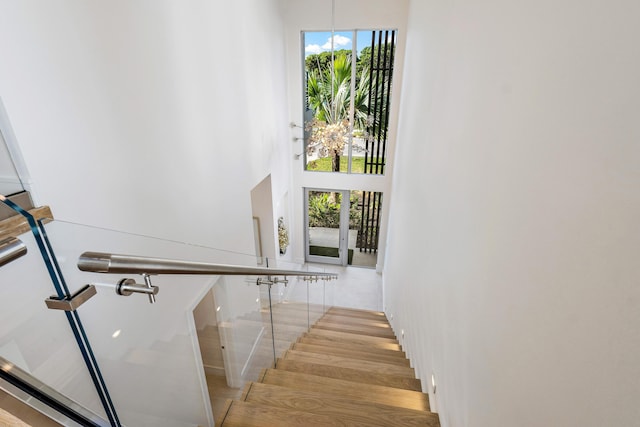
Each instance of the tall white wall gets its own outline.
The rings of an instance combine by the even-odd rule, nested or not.
[[[640,295],[638,260],[640,249],[640,143],[640,51],[638,47],[640,2],[583,2],[571,0],[513,2],[496,0],[444,2],[411,1],[406,57],[384,285],[386,310],[397,332],[405,329],[404,343],[426,388],[433,372],[437,385],[436,394],[428,387],[444,426],[637,426],[640,415]]]
[[[0,0],[0,92],[41,203],[50,205],[57,218],[82,223],[185,241],[253,254],[250,190],[276,167],[275,186],[288,186],[288,166],[273,154],[288,145],[284,50],[279,8],[275,0],[246,0],[238,2],[121,0],[106,2],[63,0],[53,2]]]

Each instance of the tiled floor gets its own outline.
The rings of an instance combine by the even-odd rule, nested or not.
[[[331,248],[337,248],[339,245],[339,230],[335,228],[309,227],[309,233],[310,245],[324,246]],[[349,230],[348,244],[348,248],[353,251],[352,266],[376,267],[377,253],[373,253],[361,252],[356,246],[358,230]]]

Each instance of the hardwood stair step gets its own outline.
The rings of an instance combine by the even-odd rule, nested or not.
[[[374,327],[378,327],[387,329],[391,329],[391,325],[385,320],[379,319],[366,319],[355,317],[338,315],[328,313],[321,317],[320,321],[330,323],[348,324],[355,325],[360,325]]]
[[[391,356],[405,359],[406,355],[402,350],[396,349],[387,349],[387,345],[379,347],[374,347],[366,344],[356,343],[347,343],[343,341],[336,341],[327,339],[323,337],[315,337],[304,334],[296,341],[299,343],[309,344],[328,347],[326,348],[338,348],[351,350],[368,352],[383,355]],[[394,347],[399,348],[399,345]]]
[[[248,383],[239,401],[229,401],[217,417],[218,426],[245,426],[249,427],[284,426],[365,426],[369,427],[394,425],[440,427],[438,414],[429,412],[429,396],[422,392],[421,386],[384,313],[372,311],[333,307],[326,312],[308,316],[303,306],[293,306],[289,313],[283,304],[278,304],[284,310],[279,317],[274,309],[274,326],[277,349],[284,355],[276,361],[275,368],[262,369],[257,383]],[[265,313],[261,313],[256,321],[264,323]],[[293,343],[279,339],[285,337],[297,341]],[[307,330],[307,319],[315,323]],[[264,334],[268,338],[272,332],[270,327]]]
[[[318,392],[295,389],[275,385],[260,383],[250,383],[243,395],[243,401],[295,411],[302,411],[315,414],[340,417],[348,425],[359,423],[371,426],[379,426],[400,425],[409,427],[414,426],[439,426],[438,417],[429,412],[395,407],[386,405],[333,396]]]
[[[329,330],[333,331],[351,333],[385,338],[396,339],[395,333],[389,328],[382,328],[348,324],[342,324],[326,322],[320,320],[313,325],[313,328]]]
[[[297,372],[357,382],[398,388],[422,392],[421,384],[418,379],[378,373],[373,373],[358,369],[338,367],[324,364],[313,363],[281,358],[277,360],[276,368],[293,372]]]
[[[357,309],[346,308],[338,307],[332,307],[327,310],[327,314],[335,314],[343,316],[356,317],[377,320],[387,321],[386,315],[382,312],[373,311]]]
[[[215,426],[220,427],[298,427],[302,426],[309,427],[320,427],[345,426],[344,422],[335,416],[328,416],[315,414],[299,411],[295,411],[243,401],[234,401],[228,402],[224,417]],[[364,424],[353,424],[354,426],[367,426]]]
[[[344,368],[349,368],[368,371],[372,373],[392,375],[410,378],[415,378],[415,373],[413,368],[405,366],[401,366],[384,363],[361,360],[354,359],[347,357],[323,354],[311,353],[295,350],[288,350],[283,354],[283,359],[290,360],[295,360],[310,363],[320,364]]]
[[[258,380],[263,383],[284,386],[294,389],[314,391],[336,396],[341,396],[352,399],[356,399],[398,407],[424,411],[430,411],[428,395],[421,392],[371,384],[360,383],[339,379],[296,372],[292,372],[280,369],[264,369]]]
[[[341,342],[348,344],[363,344],[371,346],[374,348],[380,348],[392,350],[401,350],[401,347],[397,340],[391,340],[393,339],[365,336],[340,332],[331,331],[313,328],[312,328],[302,336],[306,336],[325,339],[330,341]]]
[[[357,333],[353,333],[340,331],[335,331],[317,328],[313,326],[309,329],[308,334],[313,335],[345,340],[350,342],[375,343],[384,343],[399,344],[398,340],[394,338],[389,338],[361,335]]]
[[[298,342],[291,344],[290,349],[312,353],[323,354],[327,354],[346,357],[359,360],[365,360],[382,363],[386,363],[401,366],[410,366],[410,361],[403,357],[384,355],[364,350],[355,350],[337,347],[308,344]]]

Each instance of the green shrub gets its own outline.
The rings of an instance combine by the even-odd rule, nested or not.
[[[338,228],[340,223],[341,193],[314,192],[310,192],[308,212],[309,218],[309,226],[312,227]],[[359,200],[361,192],[351,192],[350,200],[349,221],[349,225],[350,229],[356,229],[360,226],[361,216],[361,211],[359,207]]]

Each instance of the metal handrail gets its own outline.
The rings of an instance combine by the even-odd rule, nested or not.
[[[27,252],[27,248],[25,244],[20,240],[14,237],[10,237],[0,241],[0,267],[26,254]]]
[[[81,271],[103,273],[138,274],[156,275],[165,274],[210,275],[247,275],[270,276],[307,276],[337,278],[336,273],[315,272],[269,268],[207,263],[126,255],[95,252],[85,252],[79,258],[77,266]]]

